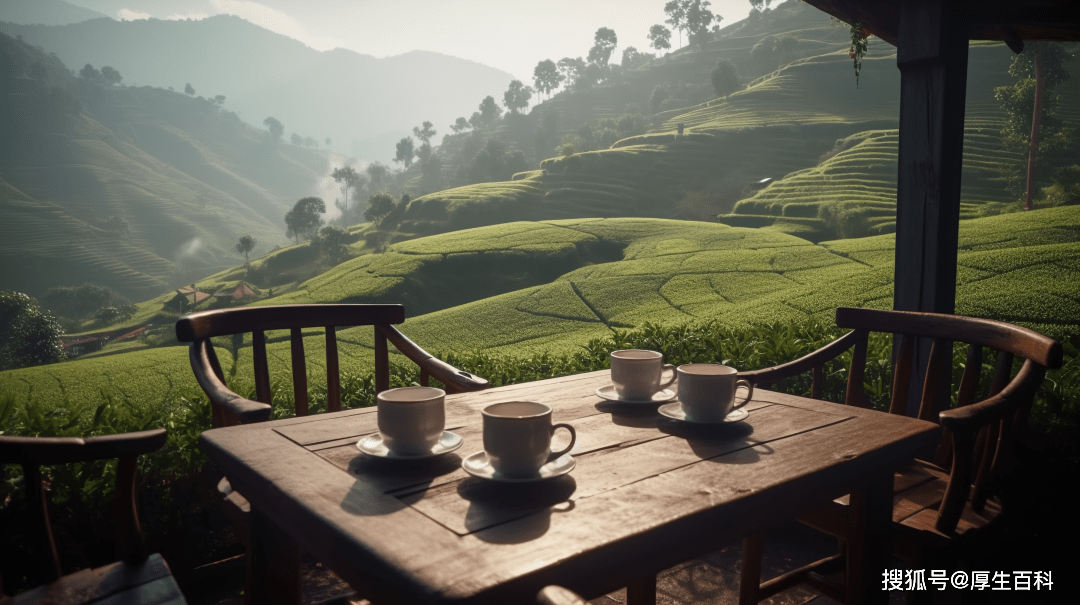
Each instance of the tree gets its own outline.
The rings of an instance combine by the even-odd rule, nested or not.
[[[249,262],[249,253],[253,250],[257,243],[257,240],[253,237],[249,235],[242,235],[236,247],[237,251],[245,255],[245,262]]]
[[[718,22],[720,18],[713,14],[709,9],[710,4],[709,0],[691,0],[686,6],[686,27],[691,41],[697,44],[700,48],[704,48],[708,38],[709,27],[713,22],[715,18]]]
[[[532,88],[523,85],[522,81],[516,80],[512,80],[504,94],[504,104],[512,115],[517,115],[520,109],[527,108],[532,95]]]
[[[298,245],[300,236],[313,236],[323,224],[320,214],[325,214],[326,208],[324,201],[317,197],[306,197],[298,201],[291,210],[286,213],[285,220],[287,228],[286,235],[295,237]]]
[[[653,48],[662,52],[671,48],[670,41],[671,31],[660,24],[652,25],[649,31],[648,38]]]
[[[284,128],[282,123],[274,117],[268,117],[264,119],[263,123],[267,128],[272,137],[276,140],[280,140],[284,132]]]
[[[57,362],[65,359],[59,340],[64,334],[63,330],[50,312],[41,310],[38,301],[22,293],[11,291],[0,291],[0,371]]]
[[[424,121],[421,127],[414,127],[413,130],[414,136],[424,144],[429,144],[431,140],[437,133],[433,126],[432,122],[428,121]]]
[[[1013,190],[1017,192],[1024,183],[1024,208],[1030,210],[1036,185],[1060,179],[1065,175],[1070,165],[1078,163],[1068,153],[1071,131],[1056,114],[1060,96],[1055,89],[1070,75],[1065,67],[1070,56],[1066,47],[1059,43],[1035,42],[1028,41],[1022,52],[1014,56],[1008,72],[1018,80],[1014,85],[996,88],[993,94],[1008,115],[1002,130],[1002,144],[1005,149],[1020,157],[1027,157],[1026,169],[1010,170],[1007,176]]]
[[[311,244],[318,250],[319,257],[331,265],[339,264],[348,258],[348,252],[349,234],[342,229],[332,226],[324,226],[312,240]]]
[[[402,163],[406,169],[410,167],[414,156],[414,143],[411,137],[403,137],[396,145],[396,155],[393,161]]]
[[[680,49],[682,46],[681,35],[686,26],[686,19],[688,0],[671,0],[664,5],[665,14],[669,17],[665,22],[671,25],[673,29],[679,32],[680,40]]]
[[[596,32],[594,36],[594,45],[590,50],[588,56],[588,62],[598,65],[602,68],[606,68],[613,50],[617,47],[617,37],[615,32],[611,29],[604,27],[600,27]]]
[[[344,206],[342,215],[343,223],[347,225],[348,203],[348,193],[350,189],[355,189],[360,183],[361,178],[355,169],[349,166],[346,166],[334,169],[331,175],[335,182],[338,183],[344,198]]]
[[[368,165],[365,170],[371,182],[371,188],[376,191],[383,189],[383,182],[389,174],[390,170],[386,165],[376,161]]]
[[[645,53],[639,52],[634,46],[625,48],[622,54],[621,64],[623,69],[634,69],[648,62],[651,56]]]
[[[451,125],[450,128],[454,133],[459,133],[472,128],[472,126],[466,118],[462,117],[458,117],[454,124]]]
[[[117,70],[110,66],[103,66],[100,72],[102,80],[107,86],[111,86],[120,84],[123,78]]]
[[[220,106],[223,105],[227,97],[224,95],[220,94],[215,96],[213,100],[216,104]]]
[[[759,12],[763,10],[763,6],[766,10],[773,0],[749,0],[750,4],[752,5],[752,9]]]
[[[82,79],[92,83],[98,83],[102,81],[101,73],[90,64],[88,63],[80,70],[79,75]]]
[[[394,204],[394,200],[390,195],[380,192],[369,197],[367,208],[365,209],[364,216],[365,220],[378,224],[381,224],[381,219],[387,215],[393,208]]]
[[[184,92],[188,95],[193,96],[194,96],[196,92],[195,90],[190,83],[186,83]]]
[[[304,141],[300,135],[296,133],[292,133],[290,140],[293,145],[299,147],[303,145]]]
[[[479,106],[481,123],[487,126],[492,124],[500,118],[502,111],[492,96],[489,95],[483,99]]]
[[[730,59],[724,58],[720,58],[716,63],[711,73],[711,81],[717,97],[725,97],[732,93],[741,89],[741,81],[736,67]]]
[[[564,81],[568,83],[572,83],[584,75],[586,64],[582,58],[571,58],[567,57],[559,60],[557,67],[562,76]]]
[[[534,83],[537,91],[546,94],[550,97],[550,93],[559,86],[564,79],[564,75],[560,73],[557,66],[553,60],[549,60],[540,61],[534,69]]]
[[[57,316],[80,321],[92,316],[100,309],[107,306],[117,306],[122,307],[130,305],[130,301],[109,288],[88,283],[84,283],[78,286],[61,286],[50,288],[41,298],[41,303]]]

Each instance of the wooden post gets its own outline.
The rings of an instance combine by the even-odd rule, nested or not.
[[[952,314],[955,310],[957,248],[968,54],[968,32],[956,5],[942,0],[916,0],[900,4],[897,62],[901,75],[900,133],[898,166],[894,309]],[[921,339],[916,345],[915,366],[907,409],[912,416],[917,409],[931,345],[929,340]]]

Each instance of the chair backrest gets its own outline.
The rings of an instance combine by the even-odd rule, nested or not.
[[[420,383],[426,386],[430,375],[440,379],[450,393],[487,388],[486,380],[458,370],[434,358],[392,327],[405,321],[404,306],[395,304],[318,304],[314,305],[287,305],[214,310],[194,314],[176,321],[176,333],[180,342],[190,342],[189,356],[196,378],[211,400],[214,410],[213,427],[268,420],[270,416],[272,399],[265,333],[269,330],[290,330],[291,355],[295,413],[301,417],[309,413],[308,384],[302,329],[319,327],[325,330],[327,397],[328,411],[341,411],[341,396],[336,328],[374,325],[375,385],[377,393],[389,389],[389,369],[388,340],[403,354],[421,367]],[[214,337],[248,333],[252,333],[256,401],[248,400],[231,391],[224,383],[224,375],[210,339]]]
[[[137,563],[146,559],[147,553],[141,532],[135,501],[136,456],[158,450],[165,442],[167,437],[165,429],[155,429],[141,432],[86,438],[56,438],[0,436],[0,464],[19,464],[23,470],[23,479],[29,509],[36,526],[41,528],[41,542],[49,548],[39,553],[45,573],[54,580],[62,577],[60,560],[48,512],[46,493],[42,478],[41,466],[109,459],[119,459],[115,497],[115,513],[121,559],[130,563]],[[4,591],[0,582],[0,595]]]
[[[854,349],[848,379],[846,403],[866,406],[863,386],[868,338],[870,331],[891,333],[899,337],[894,346],[893,380],[889,413],[906,415],[909,391],[916,362],[916,339],[929,338],[932,343],[926,366],[917,415],[919,419],[940,423],[944,429],[943,440],[933,461],[941,467],[951,467],[949,484],[938,514],[937,529],[947,533],[954,530],[970,494],[973,510],[981,511],[995,481],[1015,465],[1013,446],[1017,433],[1025,425],[1032,401],[1048,369],[1062,366],[1063,352],[1060,343],[1032,330],[1000,321],[944,314],[848,308],[837,308],[836,322],[839,327],[853,329]],[[952,375],[952,352],[954,342],[966,343],[968,347],[964,371],[957,387],[957,405],[951,410],[948,394]],[[978,393],[985,348],[997,353],[996,367],[987,393],[980,399]],[[1025,360],[1014,376],[1012,369],[1017,358]]]
[[[1063,352],[1058,342],[1029,329],[999,321],[943,314],[849,308],[836,309],[836,326],[853,330],[818,351],[785,365],[741,374],[765,387],[781,379],[810,371],[813,377],[811,397],[822,398],[824,364],[852,348],[844,403],[864,407],[869,405],[864,389],[867,350],[870,331],[895,334],[893,377],[889,413],[907,415],[910,386],[916,369],[916,341],[921,338],[932,340],[916,417],[938,423],[946,430],[933,462],[943,467],[951,467],[949,484],[938,514],[937,529],[949,533],[955,528],[969,494],[974,509],[980,512],[992,488],[992,482],[1014,465],[1012,446],[1018,429],[1025,423],[1030,405],[1047,369],[1061,367]],[[957,407],[950,409],[949,383],[952,377],[952,353],[954,341],[969,344],[964,371],[958,386]],[[978,394],[985,348],[999,353],[989,391],[983,397]],[[1025,361],[1015,376],[1011,371],[1017,358]]]

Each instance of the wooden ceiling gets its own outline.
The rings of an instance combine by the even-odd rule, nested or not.
[[[1080,41],[1080,0],[946,0],[959,21],[966,27],[968,39],[1006,41],[1015,51],[1018,40],[1043,40]],[[811,5],[848,23],[860,22],[874,35],[896,46],[899,25],[900,7],[905,4],[914,4],[917,0],[805,0]]]

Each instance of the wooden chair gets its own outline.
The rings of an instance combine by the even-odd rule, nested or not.
[[[178,605],[186,603],[166,563],[159,554],[147,554],[140,528],[135,502],[136,456],[158,450],[166,442],[166,430],[156,429],[142,432],[87,438],[45,438],[0,436],[0,463],[21,465],[30,514],[41,529],[42,563],[47,575],[51,575],[55,580],[14,597],[5,596],[0,582],[0,604],[11,605],[34,603],[76,604],[97,602],[108,599],[110,603],[147,603]],[[121,561],[101,567],[63,575],[48,513],[47,499],[40,466],[119,458],[115,496],[115,506]]]
[[[1063,353],[1061,344],[1029,329],[993,320],[927,313],[841,308],[836,311],[836,325],[853,331],[801,359],[775,367],[740,374],[762,388],[808,371],[812,373],[812,397],[821,398],[824,364],[853,348],[845,396],[846,404],[866,407],[863,385],[869,332],[896,333],[894,372],[889,413],[906,414],[917,338],[932,338],[917,418],[941,423],[944,435],[932,462],[921,460],[894,475],[893,553],[915,569],[929,569],[935,562],[948,561],[955,567],[956,558],[990,538],[1007,499],[992,497],[1010,474],[1020,472],[1013,453],[1013,445],[1047,369],[1061,367]],[[755,536],[744,538],[740,604],[756,603],[804,581],[842,601],[845,592],[821,576],[844,569],[844,541],[848,532],[847,495],[799,519],[804,523],[840,539],[841,553],[760,584],[761,540]],[[957,406],[949,410],[948,384],[951,380],[953,341],[969,344],[964,372],[958,386]],[[985,347],[999,352],[988,394],[980,400],[977,394]],[[1016,358],[1024,360],[1015,376],[1011,372]]]
[[[377,393],[389,389],[389,370],[388,341],[420,368],[420,383],[427,387],[430,376],[439,379],[448,393],[476,391],[490,386],[487,380],[460,370],[432,356],[399,332],[393,325],[402,323],[405,318],[404,306],[391,304],[318,304],[248,307],[196,313],[176,321],[177,340],[189,343],[189,359],[197,380],[210,399],[213,412],[212,427],[220,427],[266,421],[270,418],[272,409],[270,377],[267,358],[265,333],[270,330],[290,330],[293,388],[296,416],[304,416],[309,414],[308,383],[302,330],[312,328],[324,328],[327,384],[327,407],[329,412],[341,411],[339,366],[336,328],[370,325],[374,327],[375,383]],[[234,392],[225,384],[223,372],[210,338],[252,333],[256,400],[247,399]],[[223,504],[226,514],[237,526],[241,539],[248,548],[248,567],[245,602],[252,593],[254,572],[251,566],[251,505],[223,478],[217,487],[225,497]]]

